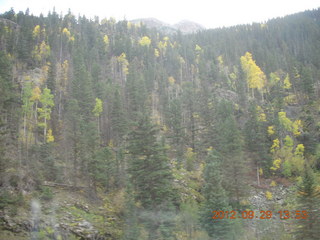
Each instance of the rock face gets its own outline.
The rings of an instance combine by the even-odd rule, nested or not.
[[[6,235],[1,235],[1,231],[5,231],[13,236],[10,239],[28,240],[31,238],[36,240],[40,236],[44,237],[40,239],[60,239],[64,240],[77,238],[83,240],[99,240],[116,239],[117,237],[108,232],[109,227],[114,226],[115,220],[112,215],[104,215],[107,213],[103,210],[99,211],[95,211],[88,206],[88,204],[75,200],[73,201],[66,201],[56,204],[45,202],[42,203],[41,212],[39,211],[37,227],[34,226],[34,214],[30,213],[29,209],[22,209],[21,207],[15,216],[10,216],[6,209],[0,211],[0,239],[9,239]]]
[[[191,21],[185,20],[183,20],[178,23],[173,25],[174,28],[181,31],[181,32],[185,34],[197,32],[206,29],[203,26],[197,23]]]
[[[184,34],[194,33],[195,32],[200,31],[205,29],[204,27],[197,23],[190,21],[186,20],[180,21],[180,22],[173,25],[168,24],[157,19],[153,18],[144,18],[140,19],[136,19],[129,21],[136,24],[141,23],[145,25],[149,28],[156,28],[156,29],[166,33],[174,33],[179,31]]]

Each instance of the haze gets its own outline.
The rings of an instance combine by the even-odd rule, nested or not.
[[[236,0],[210,1],[206,0],[190,1],[183,1],[179,0],[173,1],[168,0],[156,1],[141,0],[131,1],[126,0],[106,1],[93,0],[89,1],[69,0],[55,0],[51,1],[31,0],[27,1],[23,0],[0,0],[0,12],[8,11],[12,6],[16,12],[21,11],[25,11],[28,7],[31,13],[38,15],[42,13],[45,15],[55,7],[56,12],[66,14],[70,8],[72,13],[76,15],[80,14],[89,17],[99,16],[100,19],[113,17],[117,20],[153,17],[165,22],[172,24],[184,20],[194,21],[202,25],[207,28],[211,28],[258,22],[263,22],[269,19],[303,11],[309,9],[314,9],[320,6],[320,0],[306,0],[302,1],[298,0],[291,1],[287,0],[282,1],[276,0],[261,1],[253,0],[244,0],[240,1]]]

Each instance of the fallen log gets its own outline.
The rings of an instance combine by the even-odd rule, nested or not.
[[[44,186],[55,187],[59,187],[66,188],[74,190],[81,190],[87,188],[83,186],[77,186],[69,184],[60,183],[45,181],[44,182],[42,185]]]

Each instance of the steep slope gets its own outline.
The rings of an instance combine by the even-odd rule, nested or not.
[[[28,239],[32,234],[45,238],[68,239],[77,236],[83,239],[212,239],[218,230],[222,239],[253,239],[263,233],[266,225],[269,232],[265,239],[292,239],[300,235],[307,236],[318,231],[313,223],[299,219],[288,219],[287,224],[280,224],[278,211],[306,209],[311,213],[319,211],[316,194],[319,187],[320,153],[319,113],[320,93],[320,8],[269,21],[263,24],[242,25],[228,28],[198,31],[201,27],[194,23],[184,22],[173,27],[154,19],[131,21],[135,23],[144,21],[142,25],[106,20],[101,23],[82,17],[77,18],[70,13],[63,17],[54,12],[45,17],[31,16],[27,13],[9,11],[1,15],[0,31],[0,229],[7,235],[18,235]],[[221,228],[220,220],[212,221],[212,211],[226,211],[219,206],[238,211],[240,218]],[[241,212],[248,210],[273,210],[273,219],[241,219]],[[37,209],[37,200],[43,205],[43,220],[38,224],[29,208]],[[223,190],[213,202],[209,199],[216,185]],[[47,220],[52,212],[63,226],[55,226],[54,219]],[[210,178],[210,165],[220,176],[216,178]],[[197,31],[193,34],[179,34],[184,31]]]

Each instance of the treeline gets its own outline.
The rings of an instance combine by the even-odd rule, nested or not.
[[[98,198],[100,192],[126,191],[127,202],[122,224],[123,239],[206,239],[204,228],[208,235],[228,239],[243,233],[244,223],[231,224],[227,221],[212,221],[211,210],[245,209],[248,205],[249,184],[256,184],[250,173],[256,173],[258,184],[261,177],[286,178],[298,185],[301,208],[311,206],[318,211],[318,205],[313,205],[317,198],[317,173],[320,167],[319,112],[320,14],[318,9],[259,24],[245,25],[205,31],[190,35],[175,34],[167,36],[155,29],[148,29],[143,25],[111,19],[76,17],[70,12],[62,17],[54,11],[45,16],[36,16],[11,10],[2,14],[0,24],[0,106],[1,118],[0,173],[2,189],[14,188],[17,192],[39,190],[44,180],[85,186],[90,197]],[[290,233],[300,239],[316,239],[316,225],[305,220],[297,233]]]

